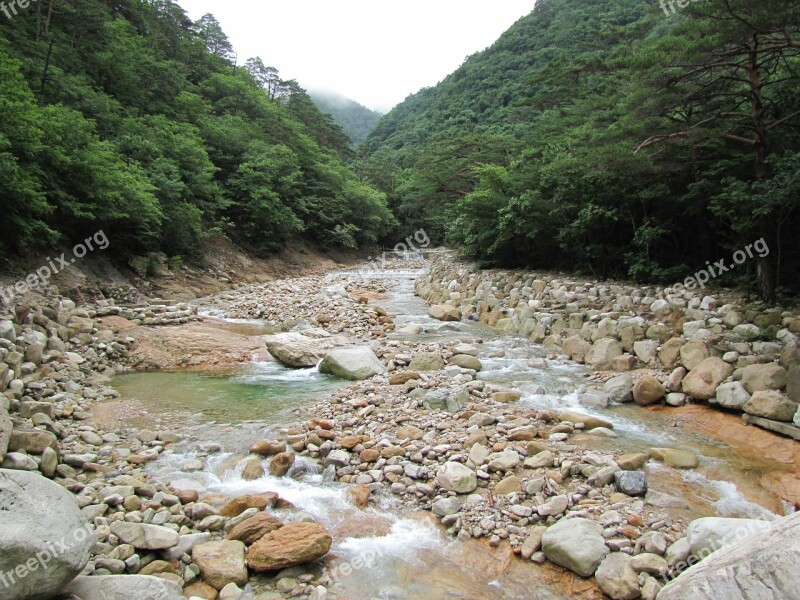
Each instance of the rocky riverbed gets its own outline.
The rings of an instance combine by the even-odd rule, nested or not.
[[[687,449],[654,447],[638,452],[615,451],[615,424],[597,411],[619,403],[678,406],[712,400],[726,410],[743,410],[752,424],[793,436],[797,394],[798,318],[788,312],[711,297],[656,298],[655,291],[519,273],[476,272],[445,257],[416,282],[437,323],[460,325],[468,319],[544,345],[528,359],[532,370],[586,363],[596,371],[580,385],[579,406],[563,410],[524,397],[527,392],[484,381],[485,340],[468,332],[426,336],[425,326],[398,324],[388,305],[393,279],[355,271],[240,287],[192,305],[119,307],[108,301],[82,308],[61,297],[28,298],[0,318],[0,506],[9,507],[0,517],[0,575],[13,574],[3,598],[51,597],[62,590],[82,600],[108,597],[143,598],[351,598],[341,570],[375,573],[358,553],[338,562],[335,549],[342,538],[386,535],[396,514],[431,514],[456,544],[514,556],[532,582],[557,565],[571,575],[551,583],[550,597],[679,598],[683,584],[698,598],[712,598],[703,586],[732,564],[713,555],[700,574],[688,565],[723,545],[737,556],[737,539],[793,526],[780,520],[693,519],[685,498],[653,489],[645,465],[659,462],[675,473],[695,468],[702,457]],[[125,403],[111,384],[113,375],[143,368],[176,369],[238,364],[272,357],[293,368],[314,367],[350,383],[300,410],[291,421],[264,428],[214,430],[220,439],[208,439],[189,427],[140,424],[134,416],[108,419],[104,407]],[[324,523],[300,506],[312,487],[289,499],[295,482],[346,486],[333,503],[351,522]],[[221,493],[186,475],[211,471],[282,492]],[[532,598],[511,588],[510,563],[492,575],[499,583],[448,598]],[[779,565],[798,551],[791,536],[783,535],[771,558]],[[792,474],[779,479],[787,509],[797,499]],[[381,590],[381,598],[422,597],[395,585]],[[798,590],[792,576],[775,583],[789,597]],[[230,452],[222,437],[250,440],[245,448]],[[256,323],[265,335],[254,336],[231,329]],[[663,584],[688,568],[688,572],[662,591]],[[49,547],[50,561],[35,561]]]

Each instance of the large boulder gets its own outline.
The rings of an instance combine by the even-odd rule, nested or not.
[[[266,512],[262,512],[234,526],[227,535],[227,539],[241,541],[247,545],[251,545],[267,534],[284,526],[280,520]]]
[[[658,594],[658,600],[770,600],[781,600],[800,597],[800,573],[797,568],[800,558],[800,512],[775,521],[771,527],[728,545],[714,553],[704,560],[685,571]]]
[[[641,406],[649,406],[658,403],[665,395],[665,390],[662,383],[657,379],[651,376],[644,376],[637,381],[634,387],[633,392],[635,403]]]
[[[791,422],[798,408],[798,404],[792,401],[782,393],[777,391],[767,390],[769,391],[758,391],[745,403],[743,408],[746,413],[759,417],[777,421],[787,422]]]
[[[692,397],[701,400],[708,400],[714,397],[719,386],[729,377],[733,374],[734,369],[731,365],[716,357],[712,357],[704,360],[694,369],[687,375],[683,382],[683,392]]]
[[[443,489],[461,494],[467,494],[471,493],[477,489],[477,475],[472,469],[460,463],[451,461],[444,464],[440,469],[437,475],[437,480],[439,484]]]
[[[256,572],[274,571],[297,565],[304,564],[319,559],[328,553],[332,544],[332,537],[320,524],[302,522],[289,524],[266,535],[250,547],[247,553],[247,565]]]
[[[73,495],[62,487],[36,473],[0,469],[0,575],[4,575],[2,597],[11,600],[44,600],[54,597],[63,586],[80,574],[88,562],[96,540]]]
[[[158,577],[139,575],[120,575],[118,576],[81,576],[74,580],[64,589],[64,593],[69,593],[83,600],[184,600],[184,596],[180,587],[175,583]]]
[[[613,339],[608,338],[598,339],[587,357],[587,361],[592,368],[596,370],[610,370],[614,359],[622,355],[624,351],[620,343]]]
[[[267,336],[263,338],[267,348],[272,356],[285,365],[296,368],[306,368],[316,366],[325,356],[331,350],[338,347],[350,345],[354,342],[345,336],[333,335],[323,329],[310,328],[299,331]]]
[[[609,550],[602,535],[603,529],[600,525],[590,520],[581,518],[563,519],[547,529],[542,538],[542,549],[546,557],[552,562],[570,570],[582,577],[592,577],[608,554]]]
[[[760,391],[779,390],[785,387],[787,383],[787,371],[778,364],[773,363],[771,364],[756,364],[745,367],[742,374],[742,383],[749,393],[753,394]]]
[[[359,347],[337,348],[327,354],[320,364],[320,372],[332,375],[344,379],[358,381],[368,379],[376,375],[386,373],[388,368],[380,361],[371,348],[366,346]]]
[[[430,307],[429,312],[429,316],[440,321],[451,322],[461,321],[462,317],[462,314],[460,310],[454,307],[445,305],[435,305]]]
[[[619,403],[625,403],[633,400],[633,393],[634,383],[632,377],[626,373],[612,378],[605,382],[602,390],[610,395],[612,401]]]
[[[701,559],[725,546],[743,539],[770,527],[772,522],[768,521],[749,519],[707,517],[696,519],[690,523],[687,532],[687,539],[691,554]]]
[[[227,585],[231,583],[242,586],[248,582],[248,573],[245,558],[245,546],[243,542],[236,540],[226,540],[206,543],[194,547],[192,551],[192,560],[199,568],[204,581],[217,590],[221,590]]]
[[[750,395],[741,382],[729,382],[719,386],[716,393],[716,403],[725,408],[742,411],[745,405],[750,399]]]

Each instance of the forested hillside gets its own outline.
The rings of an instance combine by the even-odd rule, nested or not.
[[[538,0],[532,14],[519,21],[492,48],[471,57],[441,84],[415,94],[384,117],[362,147],[361,173],[388,194],[397,216],[410,225],[423,227],[490,265],[561,268],[604,276],[626,276],[645,281],[680,282],[709,261],[718,261],[764,237],[770,256],[754,258],[719,281],[750,283],[769,301],[782,286],[799,288],[800,235],[800,3],[796,0],[736,0],[693,3],[686,9],[645,0]]]
[[[277,250],[297,233],[327,245],[355,246],[374,242],[394,224],[383,194],[361,181],[342,160],[351,154],[349,140],[329,116],[321,114],[304,90],[255,57],[237,66],[230,42],[211,14],[193,23],[179,5],[168,0],[41,0],[0,19],[0,232],[0,255],[79,240],[103,227],[118,255],[158,251],[190,258],[208,236],[225,235],[264,255]]]
[[[353,100],[333,93],[318,91],[311,91],[310,96],[323,114],[330,114],[351,141],[354,146],[360,145],[372,130],[381,117],[380,113],[373,111]]]

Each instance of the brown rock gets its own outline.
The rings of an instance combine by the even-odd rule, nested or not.
[[[365,440],[364,436],[349,436],[342,438],[339,442],[340,446],[345,449],[351,450],[361,443]]]
[[[331,421],[319,418],[316,418],[311,420],[309,424],[309,429],[312,430],[319,428],[325,430],[332,430],[335,428],[335,424]]]
[[[365,449],[360,453],[359,458],[362,463],[370,463],[375,462],[381,457],[381,453],[377,449],[371,448],[373,449]]]
[[[284,442],[280,442],[267,440],[260,440],[253,445],[250,450],[251,453],[266,457],[274,456],[283,452],[286,450],[286,445]]]
[[[271,459],[269,466],[269,472],[272,477],[281,477],[285,475],[294,464],[295,460],[295,454],[291,452],[282,452]]]
[[[268,507],[272,506],[276,500],[276,494],[262,494],[260,495],[248,495],[239,497],[232,500],[225,504],[220,511],[220,515],[230,518],[238,516],[250,508],[255,508],[259,510],[263,510]]]
[[[226,540],[206,543],[194,547],[192,551],[192,560],[199,567],[203,580],[211,586],[218,590],[222,590],[227,584],[234,583],[239,586],[244,586],[249,580],[245,559],[245,547],[242,542]]]
[[[247,565],[256,572],[274,571],[293,566],[307,563],[319,559],[328,553],[332,544],[332,537],[322,526],[314,523],[292,523],[266,535],[250,547],[247,553]]]
[[[227,540],[238,540],[249,546],[256,542],[265,535],[285,526],[280,520],[267,513],[261,513],[236,525],[227,535]]]
[[[364,509],[368,506],[370,494],[370,488],[366,485],[359,485],[348,488],[348,494],[358,508]]]
[[[505,404],[517,401],[521,399],[522,395],[517,392],[496,392],[491,395],[492,400],[496,402]]]
[[[206,583],[204,582],[196,582],[191,584],[184,589],[184,594],[186,598],[198,597],[204,600],[216,600],[219,595],[218,591]]]
[[[683,382],[683,392],[692,397],[701,400],[708,400],[714,397],[717,389],[734,371],[734,367],[714,356],[703,361],[687,375]]]
[[[636,382],[633,391],[634,399],[637,404],[641,406],[649,406],[658,403],[665,395],[665,390],[661,382],[657,379],[651,376],[644,376]]]
[[[403,456],[406,454],[406,450],[401,446],[390,446],[381,451],[381,455],[383,458],[388,459],[398,456]]]
[[[392,374],[389,379],[389,385],[403,385],[409,381],[421,379],[421,375],[417,372],[411,371],[399,371]]]
[[[412,426],[406,426],[398,428],[396,435],[397,439],[402,440],[408,439],[411,440],[421,440],[424,436],[424,431],[418,427]]]

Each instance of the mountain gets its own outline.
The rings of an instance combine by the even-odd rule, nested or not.
[[[770,301],[780,284],[800,291],[800,239],[792,233],[800,227],[800,101],[800,13],[797,2],[770,0],[754,8],[749,0],[730,0],[724,3],[696,3],[670,12],[650,0],[538,0],[532,13],[518,21],[490,48],[472,56],[438,85],[418,91],[383,117],[360,148],[359,174],[388,195],[390,205],[407,230],[423,227],[434,240],[447,242],[488,266],[558,269],[671,284],[716,263],[749,247],[747,258],[732,269],[714,271],[718,283],[746,284]],[[774,251],[753,253],[754,244]]]
[[[160,252],[169,256],[192,257],[211,236],[226,236],[261,255],[280,250],[293,236],[302,235],[323,245],[356,246],[373,244],[395,224],[383,194],[363,182],[345,162],[353,156],[350,142],[332,118],[321,113],[301,87],[255,57],[237,66],[232,46],[216,19],[210,13],[195,22],[173,1],[85,0],[78,2],[49,2],[46,9],[20,6],[12,20],[0,18],[0,113],[0,216],[0,256],[79,241],[101,229],[112,240],[109,252],[121,256]]]
[[[334,93],[322,91],[310,91],[309,95],[322,113],[330,114],[334,120],[343,130],[354,146],[360,145],[372,130],[382,115],[348,98]]]

